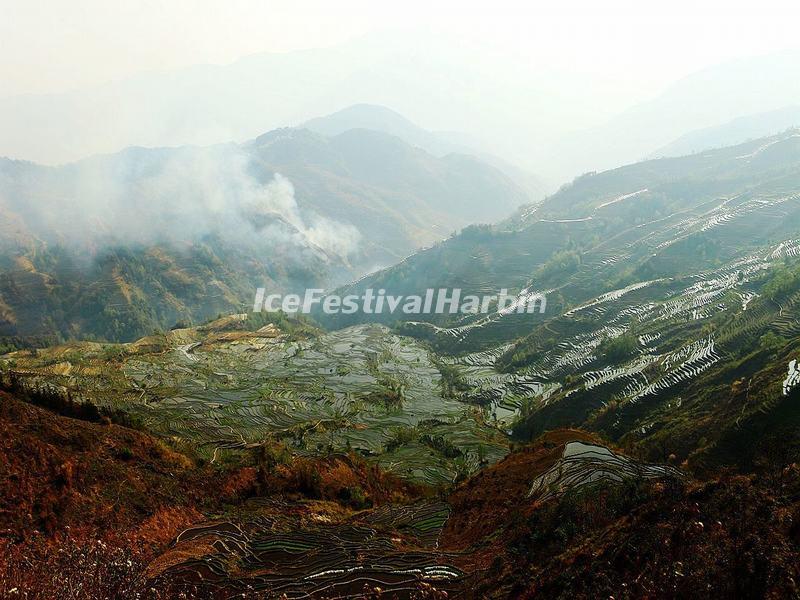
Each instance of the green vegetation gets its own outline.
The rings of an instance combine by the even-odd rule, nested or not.
[[[776,268],[770,275],[762,290],[763,295],[770,300],[779,301],[785,300],[789,296],[797,292],[800,287],[800,265],[794,263],[790,263]]]
[[[2,362],[3,368],[26,369],[25,380],[39,386],[44,381],[64,386],[71,393],[80,394],[102,410],[120,411],[141,422],[151,431],[195,448],[202,459],[224,461],[228,455],[259,447],[252,461],[263,487],[281,458],[272,454],[282,448],[308,456],[355,452],[403,477],[436,485],[453,480],[457,469],[453,458],[466,453],[492,463],[504,455],[508,444],[503,434],[480,415],[466,414],[464,401],[443,394],[442,376],[426,348],[381,326],[364,326],[325,334],[303,319],[263,314],[243,320],[237,317],[217,319],[205,325],[147,340],[145,345],[71,345],[68,350],[47,349]],[[473,472],[480,465],[477,459],[460,468]]]
[[[598,346],[597,353],[606,361],[613,363],[618,363],[630,358],[636,354],[639,348],[636,337],[630,334],[625,334],[620,336],[606,339]]]
[[[392,435],[386,445],[386,450],[391,452],[403,446],[405,446],[417,440],[420,435],[415,427],[398,427],[393,430]]]
[[[554,279],[557,277],[566,277],[577,271],[581,264],[581,254],[576,250],[565,250],[556,251],[536,272],[535,276],[537,280],[544,279]]]
[[[450,398],[460,398],[472,388],[463,375],[460,369],[453,365],[447,364],[440,360],[435,360],[435,364],[441,375],[441,382],[442,396]]]

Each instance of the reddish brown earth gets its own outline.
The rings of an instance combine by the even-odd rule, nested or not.
[[[479,597],[506,598],[800,598],[800,466],[792,465],[780,472],[746,476],[722,475],[708,481],[655,481],[564,497],[542,503],[525,499],[531,480],[552,465],[562,453],[564,443],[571,440],[598,441],[586,433],[575,430],[551,432],[459,486],[448,499],[454,511],[442,534],[443,548],[470,550],[458,566],[483,570],[485,574],[478,586]]]
[[[114,424],[99,424],[61,416],[19,400],[4,392],[0,392],[0,530],[8,537],[23,538],[34,532],[52,534],[69,527],[73,533],[103,531],[146,533],[151,528],[162,538],[170,521],[178,521],[177,528],[198,519],[201,512],[218,509],[224,504],[234,504],[256,494],[261,486],[268,494],[336,500],[345,495],[342,490],[361,489],[366,505],[405,501],[423,494],[421,487],[403,482],[351,455],[311,460],[289,455],[286,464],[277,464],[266,472],[259,465],[221,466],[202,465],[193,457],[170,447],[151,435]]]
[[[213,514],[240,510],[249,499],[262,495],[293,501],[317,498],[329,510],[351,515],[354,502],[368,506],[390,501],[403,502],[422,493],[421,488],[399,481],[352,455],[316,460],[287,456],[286,463],[266,468],[256,459],[245,457],[242,464],[219,466],[209,465],[143,432],[109,423],[97,423],[61,416],[0,391],[0,597],[5,598],[10,590],[25,591],[24,598],[53,599],[72,585],[81,589],[87,576],[100,587],[75,598],[107,597],[109,591],[135,588],[148,563],[168,546],[178,533],[192,525],[207,521]],[[313,509],[297,503],[297,514],[311,519]],[[355,500],[349,492],[357,488],[361,492]]]
[[[797,598],[800,591],[800,498],[797,484],[800,472],[795,466],[790,474],[795,480],[793,486],[773,491],[765,481],[752,477],[734,477],[669,489],[657,483],[645,490],[642,503],[617,515],[606,507],[593,507],[605,519],[593,524],[577,519],[574,538],[565,543],[559,540],[549,545],[549,555],[533,550],[528,556],[526,576],[515,582],[513,589],[522,598],[562,597],[579,598]],[[516,544],[532,531],[524,525],[517,531]],[[548,519],[528,520],[527,526],[546,525]]]
[[[424,497],[432,499],[433,492],[399,481],[354,456],[337,456],[314,460],[292,456],[277,444],[244,456],[239,464],[209,465],[140,431],[108,423],[94,423],[61,416],[0,392],[0,598],[171,598],[163,589],[153,589],[149,575],[167,573],[171,565],[213,553],[214,549],[203,540],[170,548],[176,535],[192,525],[278,516],[301,527],[351,522],[362,518],[360,510],[387,503],[403,504]],[[800,598],[800,469],[794,464],[778,472],[744,476],[719,475],[706,481],[678,480],[640,482],[538,502],[526,498],[532,479],[555,463],[569,440],[600,441],[583,431],[565,430],[548,433],[456,487],[446,497],[452,512],[439,538],[437,551],[449,556],[451,563],[472,576],[456,598]],[[422,586],[404,597],[443,598],[442,591]],[[397,548],[414,552],[413,540],[398,533]],[[362,597],[393,598],[387,592],[369,588]]]
[[[185,525],[187,518],[198,517],[198,509],[209,503],[205,489],[212,479],[210,470],[198,469],[190,458],[173,450],[147,434],[112,424],[95,424],[56,415],[0,392],[0,530],[15,538],[25,538],[36,532],[53,534],[69,527],[74,535],[99,531],[125,533],[149,525],[162,538],[165,530],[173,530]]]

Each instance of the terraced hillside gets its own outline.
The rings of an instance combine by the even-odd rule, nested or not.
[[[487,573],[496,580],[498,574],[485,565],[490,552],[498,552],[497,559],[511,550],[496,542],[505,538],[504,529],[510,526],[506,503],[532,509],[548,502],[545,498],[531,499],[525,488],[559,467],[558,451],[567,453],[574,444],[588,443],[591,438],[575,430],[553,433],[525,451],[513,454],[489,470],[507,481],[504,489],[492,488],[486,478],[465,483],[450,500],[423,499],[403,504],[392,503],[353,513],[320,503],[294,503],[278,500],[251,500],[238,514],[193,526],[179,534],[169,549],[149,566],[148,575],[157,587],[175,592],[192,588],[225,598],[235,593],[266,593],[266,597],[311,598],[419,598],[476,598],[494,595],[486,584]],[[642,465],[601,446],[588,445],[610,459],[603,465],[579,455],[572,457],[574,478],[559,482],[562,494],[611,493],[637,481],[636,485],[649,485],[634,473],[637,469],[651,469],[654,480],[681,485],[682,475],[673,469]],[[459,525],[468,514],[461,505],[469,495],[506,496],[486,511],[483,521],[478,520],[465,529]],[[497,539],[487,544],[480,523]],[[524,466],[528,471],[519,482],[515,476]]]
[[[359,293],[369,287],[400,295],[419,294],[427,288],[461,288],[464,294],[495,294],[505,288],[524,297],[534,292],[548,292],[548,313],[559,312],[610,291],[664,277],[698,273],[745,256],[755,250],[796,238],[800,219],[797,208],[800,191],[800,133],[795,132],[689,157],[648,161],[602,173],[583,175],[539,205],[521,209],[516,216],[496,226],[475,226],[384,271],[380,271],[342,289],[346,293]],[[423,318],[440,327],[480,327],[480,339],[514,339],[520,320],[490,320],[472,315],[432,315]],[[378,317],[358,313],[330,318],[320,315],[326,325],[335,326],[379,318],[387,323],[412,320],[409,316],[386,313]],[[459,347],[482,345],[467,335],[457,336]],[[452,334],[446,333],[440,342],[445,349]]]
[[[10,370],[31,386],[55,386],[77,397],[125,410],[152,432],[193,445],[214,462],[225,451],[238,451],[259,445],[266,439],[283,440],[303,455],[357,451],[389,472],[431,485],[448,483],[502,457],[508,450],[507,435],[485,420],[481,408],[447,395],[436,360],[419,342],[394,335],[383,326],[365,325],[330,333],[303,331],[291,335],[271,323],[248,330],[247,315],[235,315],[198,328],[174,330],[165,335],[147,337],[131,344],[78,343],[36,351],[19,351],[2,357],[3,370]]]
[[[193,441],[209,456],[258,443],[267,435],[290,440],[303,453],[356,449],[392,472],[430,483],[449,482],[505,455],[509,431],[526,440],[554,427],[587,427],[663,461],[671,454],[696,466],[749,463],[768,452],[773,435],[765,435],[752,453],[730,451],[742,427],[765,427],[764,415],[780,415],[794,424],[792,404],[785,400],[794,388],[795,335],[800,329],[794,308],[800,298],[797,262],[800,257],[800,134],[792,133],[691,157],[651,161],[581,178],[543,203],[494,228],[472,227],[444,243],[352,285],[347,291],[379,286],[391,293],[419,293],[417,287],[461,287],[465,293],[488,293],[504,287],[520,292],[515,308],[486,315],[435,315],[430,322],[402,321],[394,333],[377,324],[364,324],[299,339],[229,320],[199,328],[180,329],[120,347],[86,344],[8,355],[2,364],[39,384],[58,385],[104,404],[123,405],[159,434]],[[516,312],[541,291],[547,298],[546,312]],[[396,318],[385,313],[352,317],[382,321]],[[325,325],[344,324],[328,318]]]
[[[644,448],[653,460],[664,460],[672,454],[699,467],[719,463],[751,466],[755,455],[769,452],[777,435],[762,435],[754,452],[731,451],[746,424],[769,430],[765,423],[779,414],[788,428],[796,427],[797,415],[786,395],[796,382],[791,361],[796,359],[798,268],[800,220],[800,133],[791,133],[690,157],[649,161],[605,173],[585,175],[541,204],[494,228],[470,228],[450,240],[345,289],[349,293],[369,287],[385,289],[387,294],[410,294],[426,288],[458,287],[466,294],[496,293],[506,287],[518,296],[513,308],[484,315],[436,315],[417,317],[385,314],[374,318],[395,322],[396,330],[427,342],[440,354],[462,396],[487,407],[491,418],[514,426],[515,435],[528,440],[551,428],[584,426],[631,446]],[[546,312],[523,310],[540,293],[547,297]],[[791,429],[790,440],[800,439],[800,433]]]
[[[661,589],[693,597],[710,585],[725,595],[784,594],[791,590],[798,547],[790,535],[768,521],[798,508],[788,500],[773,498],[771,505],[757,480],[722,480],[700,485],[670,467],[643,464],[599,444],[586,433],[568,430],[552,432],[458,486],[443,501],[426,499],[352,513],[320,502],[250,501],[238,515],[199,524],[181,532],[168,550],[148,566],[147,574],[154,587],[176,593],[186,590],[222,597],[244,594],[294,598],[487,598],[556,596],[559,589],[571,589],[578,598],[630,593],[637,596]],[[765,541],[753,548],[744,532],[756,525]],[[554,494],[531,494],[545,478]],[[605,560],[617,553],[626,557],[622,567]],[[741,510],[747,520],[729,518],[731,509]],[[604,561],[592,560],[599,553]]]

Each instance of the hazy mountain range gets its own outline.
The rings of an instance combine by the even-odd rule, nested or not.
[[[344,288],[343,293],[359,293],[365,288],[385,289],[387,294],[414,295],[429,287],[460,287],[464,294],[497,293],[502,287],[516,292],[550,290],[549,303],[576,304],[632,279],[670,277],[688,270],[700,271],[756,248],[788,239],[797,231],[800,160],[800,132],[796,131],[694,155],[646,161],[576,179],[540,204],[521,209],[516,215],[491,227],[469,227],[460,234],[415,254],[396,266],[372,274]],[[446,330],[440,340],[464,348],[473,334],[482,339],[498,327],[498,335],[515,337],[518,332],[517,316],[485,322],[480,315],[442,315],[421,316],[446,329],[464,326],[463,332],[450,341]],[[421,317],[386,313],[377,317],[358,314],[329,321],[336,326],[362,320],[417,320]],[[781,198],[781,208],[770,209],[766,199]],[[732,207],[751,197],[749,207]],[[539,314],[524,316],[537,322]],[[724,234],[724,241],[711,241]],[[765,197],[763,207],[756,198]]]
[[[71,161],[96,153],[112,152],[129,145],[157,146],[213,143],[247,139],[277,127],[299,125],[320,114],[328,114],[360,102],[388,106],[424,126],[435,123],[436,128],[461,134],[416,135],[410,143],[438,151],[463,146],[463,138],[482,140],[480,150],[524,168],[553,188],[585,171],[602,170],[643,159],[689,131],[720,125],[737,118],[796,105],[800,97],[796,76],[800,62],[796,53],[736,60],[700,71],[679,81],[652,99],[632,98],[625,89],[579,74],[553,73],[507,57],[434,38],[378,38],[368,36],[331,49],[250,56],[227,66],[200,66],[147,75],[58,94],[0,98],[0,155],[49,163]],[[348,119],[346,112],[336,118],[341,125]]]
[[[652,158],[667,156],[678,156],[690,154],[716,148],[735,145],[749,140],[763,137],[800,126],[800,106],[790,106],[782,109],[740,117],[724,124],[687,133],[676,140],[654,152]]]
[[[246,305],[258,286],[281,290],[341,284],[372,270],[395,263],[421,246],[429,245],[474,222],[488,222],[502,218],[533,198],[513,178],[479,159],[462,153],[437,157],[394,136],[376,130],[350,129],[328,137],[303,128],[272,131],[248,142],[204,147],[134,148],[54,168],[10,159],[0,161],[0,210],[2,214],[0,307],[5,335],[98,335],[122,339],[183,318],[195,319]],[[101,309],[109,318],[97,317]]]
[[[547,165],[557,170],[565,177],[591,171],[599,171],[642,160],[683,135],[696,130],[725,124],[736,118],[778,110],[796,104],[800,98],[800,84],[792,74],[800,68],[800,52],[738,59],[699,71],[676,82],[654,98],[625,109],[602,125],[562,136],[550,148],[554,159]],[[768,135],[786,128],[782,126],[777,130],[759,130],[758,135]],[[733,139],[731,143],[743,142],[747,138]]]
[[[136,77],[56,94],[0,98],[0,128],[4,133],[0,154],[47,163],[73,161],[92,154],[112,152],[129,145],[166,146],[242,141],[277,127],[292,126],[361,102],[391,107],[422,125],[437,124],[437,129],[462,132],[486,142],[484,150],[509,160],[525,158],[524,167],[537,172],[522,153],[515,155],[505,151],[510,147],[530,148],[532,143],[561,133],[560,122],[578,125],[612,112],[597,105],[589,107],[573,91],[587,85],[587,78],[540,72],[533,78],[528,64],[435,36],[368,35],[334,47],[276,54],[266,53],[246,57],[228,65],[202,65],[165,72],[144,73]],[[498,136],[496,132],[518,130],[514,136]],[[621,96],[612,89],[607,96]]]
[[[486,143],[457,132],[433,132],[423,129],[396,112],[386,107],[376,105],[358,104],[349,107],[327,116],[310,120],[301,126],[325,135],[337,135],[353,129],[366,129],[380,131],[400,138],[409,144],[422,149],[436,156],[445,156],[451,154],[461,154],[472,155],[497,168],[512,178],[527,191],[531,201],[539,200],[546,195],[547,187],[539,178],[523,169],[485,151]]]

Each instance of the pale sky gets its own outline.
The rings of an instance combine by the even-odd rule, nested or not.
[[[732,58],[799,48],[800,8],[796,0],[733,1],[729,0],[674,0],[668,3],[627,0],[536,2],[529,1],[413,0],[390,2],[383,0],[125,0],[0,0],[0,96],[63,91],[88,84],[123,79],[140,72],[208,63],[225,64],[244,56],[265,51],[280,52],[334,45],[358,36],[390,29],[419,30],[475,39],[483,46],[512,54],[536,68],[546,68],[621,76],[635,71],[643,90],[654,91],[684,74]]]

